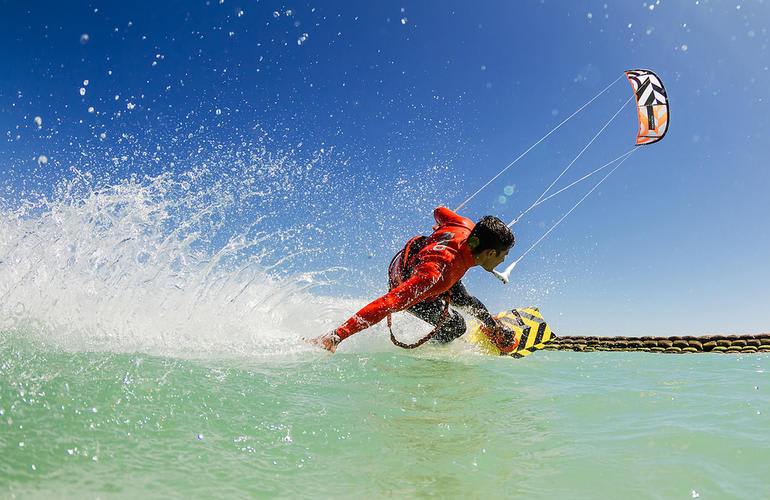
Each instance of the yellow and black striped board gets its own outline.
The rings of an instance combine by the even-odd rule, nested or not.
[[[514,309],[500,313],[497,318],[515,331],[518,344],[515,350],[505,355],[517,358],[526,356],[539,349],[543,349],[550,341],[556,337],[552,332],[536,307]],[[500,349],[493,344],[483,332],[479,325],[475,325],[463,338],[468,342],[477,345],[480,351],[487,354],[501,355]]]

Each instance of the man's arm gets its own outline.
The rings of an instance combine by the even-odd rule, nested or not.
[[[494,319],[485,306],[479,299],[469,294],[461,281],[458,281],[451,289],[451,303],[455,306],[461,309],[475,317],[480,321],[488,328],[495,329],[497,325]]]
[[[421,272],[417,273],[403,283],[386,294],[370,303],[355,314],[335,331],[342,341],[352,335],[379,322],[389,314],[404,310],[419,302],[436,294],[434,288],[440,276],[440,266],[431,264],[425,264],[419,267]]]
[[[493,344],[499,348],[502,352],[509,352],[515,348],[516,344],[516,332],[508,326],[496,318],[492,317],[484,305],[476,298],[469,294],[462,283],[458,281],[453,287],[451,300],[454,306],[464,310],[473,315],[483,323],[482,332],[489,337]]]

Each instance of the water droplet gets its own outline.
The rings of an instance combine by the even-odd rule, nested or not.
[[[407,23],[408,19],[405,17],[401,19],[401,24],[404,25]]]
[[[280,17],[280,13],[276,11],[273,12],[273,17],[277,19],[278,18]]]
[[[43,155],[40,155],[38,158],[38,164],[42,166],[42,165],[47,164],[48,160],[47,156]]]
[[[135,104],[130,102],[128,102],[127,105],[127,109],[129,110],[133,110],[135,108]]]
[[[88,34],[84,33],[85,34],[81,34],[80,39],[80,43],[84,45],[88,43],[90,38]]]
[[[33,120],[39,129],[40,128],[42,127],[42,119],[40,116],[36,116]]]
[[[85,95],[86,91],[87,90],[83,87],[82,86],[79,90],[80,95],[83,96]]]
[[[682,44],[680,48],[684,52],[688,50],[688,46],[686,44]]]

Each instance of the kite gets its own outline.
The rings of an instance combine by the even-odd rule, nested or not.
[[[646,145],[655,143],[664,137],[668,129],[669,113],[669,105],[665,89],[661,81],[654,72],[645,69],[627,70],[626,75],[633,87],[636,97],[639,122],[639,129],[635,145]]]

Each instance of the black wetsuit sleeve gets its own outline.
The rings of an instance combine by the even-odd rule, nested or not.
[[[475,317],[489,328],[493,329],[497,326],[492,316],[481,301],[468,293],[461,281],[458,281],[451,289],[451,304],[460,309]]]

